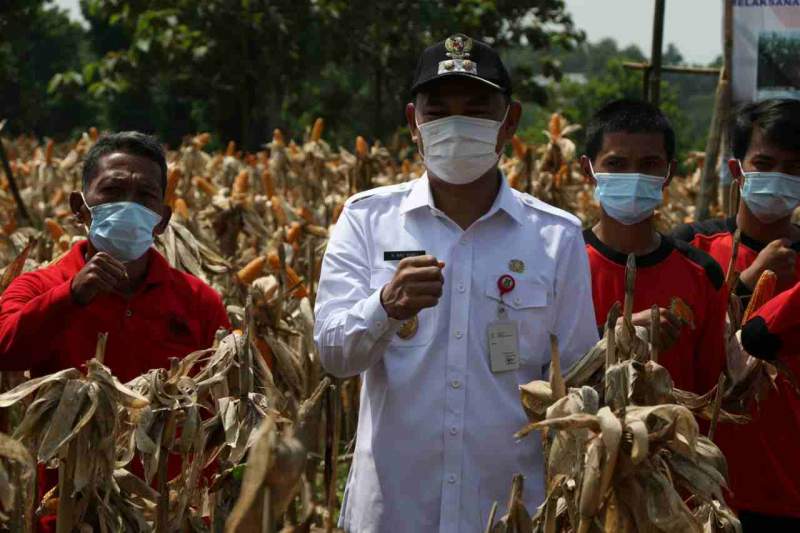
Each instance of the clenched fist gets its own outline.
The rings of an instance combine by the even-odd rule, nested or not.
[[[751,290],[753,290],[764,270],[769,269],[777,275],[777,284],[779,288],[787,288],[796,283],[796,268],[797,254],[791,247],[791,242],[787,239],[778,239],[768,244],[758,255],[752,265],[743,271],[740,277],[741,282]]]
[[[442,294],[444,278],[442,272],[445,263],[439,262],[434,256],[427,255],[423,256],[408,257],[401,260],[392,280],[381,289],[381,303],[389,317],[400,320],[406,320],[413,317],[422,309],[435,306]]]
[[[99,293],[123,292],[129,286],[129,278],[125,266],[118,260],[103,252],[97,252],[74,277],[71,286],[71,291],[74,301],[80,305],[88,305]]]

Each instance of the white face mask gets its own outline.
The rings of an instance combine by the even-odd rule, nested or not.
[[[427,169],[443,181],[456,185],[463,185],[473,182],[492,168],[499,159],[499,153],[496,151],[499,131],[508,113],[508,106],[503,120],[499,121],[457,115],[446,117],[418,125],[424,151],[422,155]]]

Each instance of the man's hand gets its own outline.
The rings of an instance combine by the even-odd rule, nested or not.
[[[400,261],[393,279],[382,288],[380,297],[381,303],[389,317],[400,320],[406,320],[413,317],[422,309],[435,306],[442,294],[444,280],[442,272],[445,263],[439,262],[434,256],[427,255],[405,258]]]
[[[74,301],[80,305],[87,305],[100,293],[122,292],[128,285],[128,275],[125,266],[118,260],[103,252],[97,252],[74,277],[71,286],[71,291]]]
[[[787,239],[778,239],[768,244],[758,255],[753,264],[742,272],[740,276],[741,282],[752,291],[755,287],[763,271],[767,269],[771,270],[776,274],[778,287],[788,287],[796,283],[796,267],[797,253],[790,248],[791,242]]]
[[[661,352],[668,350],[678,340],[682,326],[680,320],[668,308],[659,308],[660,319],[659,336],[657,348]],[[632,322],[634,326],[642,326],[650,330],[651,324],[651,310],[647,309],[632,315]],[[622,323],[623,318],[619,318],[618,325]]]

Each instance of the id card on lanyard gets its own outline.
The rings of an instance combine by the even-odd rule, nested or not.
[[[497,373],[515,370],[519,368],[519,345],[518,322],[509,319],[503,299],[504,295],[514,290],[515,284],[514,278],[506,274],[499,278],[497,284],[500,297],[497,313],[497,319],[489,323],[487,330],[488,346],[490,358],[490,368],[493,373]]]

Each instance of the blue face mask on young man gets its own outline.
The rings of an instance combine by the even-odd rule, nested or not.
[[[741,191],[741,196],[747,206],[757,219],[763,223],[768,224],[789,216],[800,204],[800,177],[778,172],[742,172],[745,178]]]
[[[636,173],[595,173],[590,164],[590,169],[597,183],[595,190],[595,197],[607,214],[617,221],[625,225],[632,225],[640,222],[652,216],[656,207],[660,206],[663,201],[663,187],[666,181],[665,177]]]
[[[162,216],[135,202],[113,202],[89,206],[84,197],[86,204],[92,215],[92,221],[88,232],[90,241],[97,250],[102,251],[123,262],[131,262],[143,256],[153,244],[154,240],[153,231],[157,224],[162,220]]]

